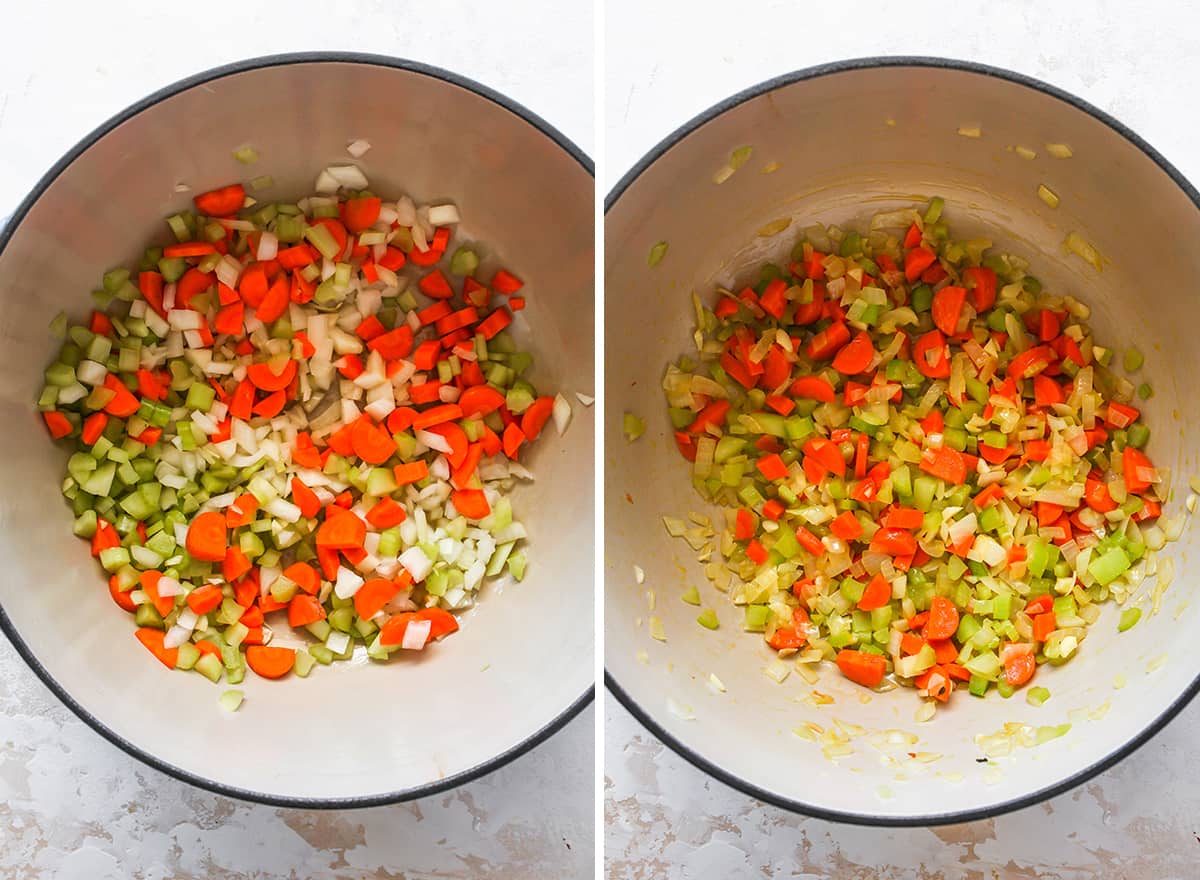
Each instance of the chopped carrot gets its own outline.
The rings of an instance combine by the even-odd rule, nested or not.
[[[216,511],[208,511],[199,514],[193,519],[187,531],[186,546],[189,554],[197,560],[213,562],[224,562],[227,548],[227,529],[224,515]]]
[[[227,582],[232,582],[246,575],[253,567],[252,563],[238,545],[231,545],[227,550],[222,565],[222,575]]]
[[[892,594],[891,585],[881,573],[877,573],[871,580],[865,588],[858,604],[859,610],[869,611],[884,607],[890,602]]]
[[[326,613],[318,597],[304,592],[295,594],[288,604],[288,622],[291,627],[298,628],[325,619]]]
[[[427,642],[439,639],[456,631],[460,628],[457,619],[452,613],[437,607],[432,607],[419,610],[414,617],[419,620],[427,620],[431,622],[431,627]]]
[[[284,569],[282,575],[295,583],[304,591],[310,594],[317,594],[320,589],[320,577],[315,569],[306,562],[296,562]]]
[[[245,493],[237,498],[226,510],[225,519],[227,528],[232,529],[248,525],[253,522],[259,506],[257,498],[252,493]]]
[[[295,660],[295,650],[290,648],[257,645],[253,645],[245,650],[247,665],[259,676],[270,679],[277,679],[287,674],[293,668]]]
[[[873,688],[880,684],[886,671],[887,663],[886,659],[881,655],[850,649],[843,649],[837,653],[836,662],[842,673],[851,680],[866,687]]]
[[[137,629],[135,634],[138,640],[165,666],[169,669],[175,669],[178,659],[178,648],[166,648],[164,644],[165,634],[164,630],[146,627]]]
[[[423,459],[412,462],[404,463],[394,466],[393,471],[396,481],[400,485],[408,485],[428,478],[428,465]]]
[[[382,610],[385,605],[400,592],[401,588],[399,584],[389,579],[381,578],[372,578],[364,583],[354,595],[354,605],[357,615],[365,620],[369,620]]]
[[[226,217],[232,215],[242,208],[245,198],[245,191],[241,184],[232,184],[227,186],[195,196],[193,200],[199,213],[211,217]]]
[[[387,529],[403,523],[407,517],[405,508],[390,497],[385,496],[378,501],[366,515],[368,523],[377,529]]]
[[[480,520],[488,516],[491,510],[485,494],[482,490],[470,489],[460,489],[452,492],[451,499],[456,510],[469,519]]]
[[[959,625],[959,615],[956,607],[948,598],[941,596],[934,596],[931,602],[928,619],[922,629],[922,634],[926,640],[947,639],[954,635]]]
[[[554,403],[554,397],[544,396],[538,398],[526,409],[522,415],[520,428],[524,437],[529,442],[535,441],[540,434],[544,426],[552,415]]]
[[[291,481],[291,490],[293,502],[300,508],[301,515],[306,518],[314,518],[322,506],[320,500],[314,491],[297,477],[293,477]]]
[[[316,543],[320,548],[337,550],[361,548],[366,537],[366,525],[358,516],[350,513],[341,513],[331,515],[333,508],[327,508],[327,517],[317,531]]]

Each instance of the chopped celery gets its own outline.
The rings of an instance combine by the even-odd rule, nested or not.
[[[240,690],[227,690],[221,694],[218,701],[222,709],[230,713],[238,711],[244,700],[244,692]]]
[[[1124,632],[1130,629],[1138,623],[1142,615],[1142,609],[1134,607],[1126,609],[1121,614],[1118,626],[1119,632]]]
[[[710,630],[716,630],[719,626],[719,621],[716,613],[711,609],[704,609],[696,619],[699,624],[703,627]]]

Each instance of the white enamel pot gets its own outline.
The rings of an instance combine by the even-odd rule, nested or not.
[[[60,309],[81,320],[101,273],[115,265],[132,265],[147,242],[164,239],[163,217],[190,206],[190,194],[174,191],[181,181],[196,192],[266,173],[275,183],[256,197],[294,199],[311,192],[317,173],[328,164],[350,162],[345,145],[358,138],[372,144],[360,164],[378,194],[457,202],[464,218],[462,234],[485,243],[527,283],[528,307],[513,324],[518,341],[536,354],[533,380],[568,393],[593,391],[593,177],[590,161],[558,132],[510,100],[445,71],[389,58],[321,53],[256,59],[201,74],[142,100],[89,135],[51,169],[12,217],[0,240],[0,417],[3,421],[0,551],[8,563],[0,587],[0,624],[26,661],[59,698],[109,740],[148,763],[185,780],[233,796],[304,808],[363,806],[435,793],[495,768],[549,736],[584,706],[593,692],[592,608],[593,436],[590,411],[576,405],[575,422],[562,438],[551,427],[527,463],[538,480],[515,493],[514,503],[531,536],[529,571],[523,583],[487,588],[479,605],[464,616],[460,632],[415,658],[375,665],[364,658],[273,683],[247,675],[245,705],[234,715],[217,708],[218,688],[200,676],[166,672],[134,639],[132,621],[114,605],[86,543],[71,537],[71,511],[59,493],[66,454],[50,442],[34,407],[43,369],[57,351],[46,325]],[[231,156],[243,143],[255,146],[262,159],[249,171]]]
[[[959,695],[928,724],[915,722],[916,696],[903,690],[862,700],[864,693],[827,664],[815,688],[794,674],[780,685],[762,673],[771,653],[760,637],[741,632],[739,612],[709,584],[688,545],[667,535],[660,517],[707,510],[690,486],[689,467],[675,449],[660,383],[667,363],[694,349],[691,291],[710,297],[716,283],[732,287],[765,258],[786,255],[800,228],[815,223],[862,226],[877,212],[942,195],[956,236],[988,235],[1002,249],[1028,256],[1046,287],[1090,303],[1096,337],[1118,347],[1140,345],[1156,394],[1142,409],[1153,430],[1148,453],[1177,476],[1171,515],[1182,511],[1188,475],[1196,473],[1200,414],[1188,386],[1200,372],[1200,300],[1194,291],[1200,256],[1189,244],[1200,232],[1197,192],[1167,161],[1120,123],[1068,94],[1021,76],[962,62],[895,58],[848,62],[791,74],[732,97],[666,138],[620,182],[608,199],[606,222],[606,548],[606,667],[610,689],[653,732],[696,765],[751,795],[800,812],[845,821],[890,825],[954,822],[993,815],[1058,794],[1110,766],[1162,728],[1200,687],[1200,604],[1190,602],[1197,580],[1187,564],[1197,545],[1193,529],[1167,549],[1178,573],[1159,613],[1118,634],[1118,609],[1108,605],[1071,663],[1038,673],[1053,698],[1040,708],[1027,704],[1023,692],[1008,700]],[[1011,722],[1042,726],[1066,722],[1077,719],[1066,736],[985,762],[975,735],[995,733]],[[832,759],[791,731],[810,722],[827,730],[840,722],[861,727],[850,754]],[[1094,244],[1104,257],[1103,272],[1064,252],[1062,242],[1072,230]],[[696,625],[696,609],[678,598],[692,584],[723,622],[715,633]],[[622,437],[620,414],[629,411],[647,418],[648,432],[634,444]],[[723,184],[713,176],[743,144],[753,146],[752,158]],[[919,740],[881,751],[872,733],[903,730]],[[794,219],[790,233],[758,239],[756,230],[784,216]],[[670,244],[663,262],[651,269],[646,255],[659,240]],[[655,641],[647,631],[651,612],[662,621],[667,641]],[[1057,210],[1038,199],[1039,183],[1062,198]],[[1047,143],[1067,144],[1075,155],[1062,160],[1047,153]],[[1017,145],[1036,150],[1036,159],[1021,158]],[[717,675],[727,692],[710,688],[709,674]],[[645,584],[635,583],[634,565],[645,570]],[[817,706],[814,688],[834,700]],[[958,134],[978,126],[978,139]]]

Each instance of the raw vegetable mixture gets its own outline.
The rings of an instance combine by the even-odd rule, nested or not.
[[[866,687],[908,685],[930,700],[947,701],[957,687],[981,697],[994,688],[1005,696],[1034,679],[1040,664],[1062,664],[1077,653],[1104,600],[1126,601],[1157,565],[1154,609],[1171,576],[1170,561],[1152,558],[1168,539],[1178,537],[1184,518],[1157,527],[1171,477],[1143,452],[1151,435],[1136,406],[1153,392],[1113,372],[1114,352],[1093,340],[1083,303],[1045,292],[1022,258],[994,253],[988,240],[954,241],[935,198],[923,213],[910,209],[875,217],[867,234],[811,226],[786,267],[763,265],[758,283],[736,292],[722,290],[711,310],[695,299],[699,364],[686,356],[669,367],[663,383],[679,451],[692,463],[693,484],[704,498],[726,507],[726,529],[717,536],[722,561],[708,561],[707,575],[745,609],[744,625],[814,681],[813,663],[832,659],[846,677]],[[693,524],[668,518],[667,529],[701,550],[712,540],[705,516],[693,515]],[[1127,372],[1141,368],[1142,356],[1133,349],[1123,359]],[[1141,608],[1128,608],[1120,629],[1136,624]],[[708,608],[698,620],[711,630],[720,621]],[[1043,687],[1031,689],[1031,702],[1050,696]]]
[[[68,327],[63,314],[51,326],[65,340],[38,402],[51,435],[72,447],[62,490],[76,514],[75,529],[108,574],[111,598],[137,622],[136,637],[165,665],[237,683],[248,667],[272,679],[350,657],[360,641],[377,661],[400,649],[416,650],[459,629],[454,612],[471,605],[485,578],[507,572],[522,579],[527,559],[517,545],[526,535],[506,495],[514,480],[531,476],[516,460],[553,415],[561,432],[570,413],[521,378],[532,361],[504,331],[524,303],[521,280],[502,268],[479,281],[480,257],[467,246],[451,247],[459,210],[451,204],[418,207],[406,196],[390,203],[373,194],[357,166],[334,166],[321,173],[315,194],[296,203],[257,202],[237,183],[194,197],[195,209],[166,218],[176,242],[147,249],[135,272],[120,268],[106,273],[88,324]],[[283,619],[309,643],[307,650],[269,644]]]

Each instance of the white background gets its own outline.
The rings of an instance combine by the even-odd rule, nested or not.
[[[605,192],[650,148],[689,118],[739,90],[791,70],[840,59],[882,54],[951,56],[1014,69],[1073,92],[1119,118],[1149,141],[1194,182],[1200,180],[1200,123],[1193,109],[1200,80],[1200,40],[1196,6],[1168,3],[991,0],[987,2],[771,2],[606,0],[605,164],[600,177]],[[644,731],[611,697],[606,697],[606,824],[609,877],[684,880],[748,880],[761,877],[854,880],[1045,880],[1197,878],[1200,868],[1200,768],[1194,757],[1200,704],[1188,709],[1166,731],[1115,769],[1051,803],[990,821],[930,830],[859,829],[806,819],[755,802],[704,776]]]
[[[253,806],[200,792],[140,765],[90,731],[53,698],[0,636],[0,877],[84,880],[270,878],[435,878],[549,880],[592,876],[594,709],[589,708],[549,742],[495,774],[451,792],[407,805],[341,813],[318,813]],[[242,58],[280,52],[324,49],[392,54],[448,68],[508,95],[552,123],[589,154],[593,151],[591,4],[464,2],[411,3],[301,0],[280,3],[228,2],[79,2],[5,3],[5,49],[0,55],[0,217],[6,216],[45,170],[87,132],[132,102],[182,77]]]

